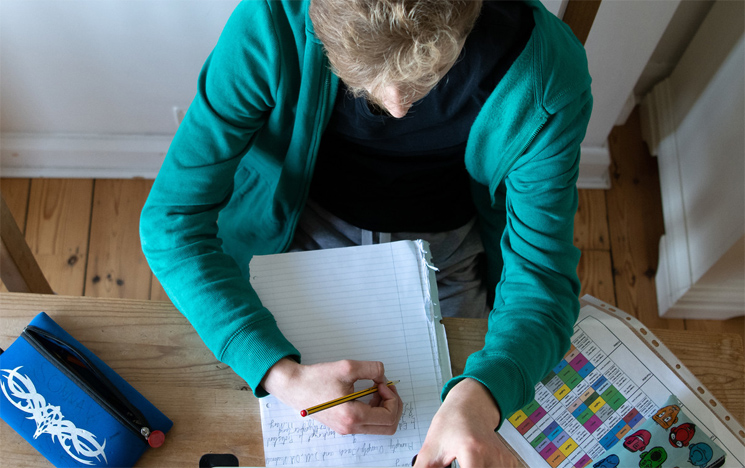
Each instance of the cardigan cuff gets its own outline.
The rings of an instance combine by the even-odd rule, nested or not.
[[[524,376],[517,365],[508,357],[501,355],[485,355],[479,352],[468,358],[463,374],[453,378],[446,383],[441,394],[441,400],[445,399],[448,393],[457,383],[466,378],[471,378],[483,384],[490,392],[495,400],[500,413],[500,420],[497,429],[501,428],[503,421],[525,405],[532,396],[535,389],[526,385]]]
[[[282,335],[273,317],[246,326],[236,332],[218,359],[228,365],[242,378],[247,382],[256,397],[263,397],[269,395],[260,384],[270,368],[282,358],[289,357],[300,363],[300,352]]]

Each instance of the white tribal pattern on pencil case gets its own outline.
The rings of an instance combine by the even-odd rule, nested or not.
[[[0,369],[6,382],[0,381],[0,387],[4,395],[12,405],[22,411],[31,414],[28,418],[36,422],[37,428],[33,437],[36,440],[41,434],[49,434],[54,442],[56,438],[70,457],[85,465],[93,465],[92,458],[100,462],[100,456],[108,464],[105,453],[106,440],[99,444],[94,434],[86,430],[78,428],[70,420],[65,420],[60,408],[47,403],[44,396],[38,393],[33,382],[29,377],[18,372],[22,365],[13,369]],[[71,451],[74,449],[78,456]]]

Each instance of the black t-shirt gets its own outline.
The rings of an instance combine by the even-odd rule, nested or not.
[[[460,58],[438,85],[424,98],[414,104],[404,118],[400,119],[374,113],[364,98],[353,98],[344,84],[340,84],[332,115],[322,137],[310,192],[310,198],[338,217],[362,229],[386,232],[442,232],[462,226],[474,216],[475,210],[470,193],[470,178],[465,168],[464,155],[469,131],[480,109],[527,43],[534,25],[531,9],[520,1],[486,1],[472,32],[467,38]]]

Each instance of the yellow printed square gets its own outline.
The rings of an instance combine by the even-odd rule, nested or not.
[[[527,419],[527,415],[521,410],[519,410],[516,412],[508,419],[511,424],[516,428],[523,422]]]
[[[566,396],[570,393],[571,389],[565,384],[557,390],[554,394],[555,398],[560,401]]]
[[[576,442],[571,438],[569,438],[559,448],[559,449],[565,456],[569,457],[569,456],[578,446]]]
[[[589,407],[593,413],[597,413],[597,412],[601,407],[605,405],[605,401],[602,397],[598,397]]]

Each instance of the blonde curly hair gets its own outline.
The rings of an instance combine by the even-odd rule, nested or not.
[[[333,70],[355,96],[365,96],[372,102],[380,105],[380,97],[385,87],[393,85],[398,89],[403,103],[420,99],[432,89],[457,60],[465,40],[473,27],[482,6],[482,0],[311,0],[309,12],[316,34],[323,44]]]

